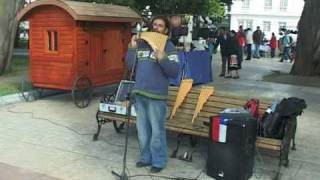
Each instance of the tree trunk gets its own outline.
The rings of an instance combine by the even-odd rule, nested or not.
[[[320,12],[320,0],[305,0],[305,4],[298,26],[298,33],[296,53],[296,59],[294,64],[291,70],[291,74],[298,75],[304,75],[311,76],[320,75],[320,20],[319,16]]]
[[[14,43],[14,40],[18,26],[19,23],[16,21],[15,17],[17,13],[23,6],[25,2],[24,0],[1,0],[0,3],[0,25],[1,23],[0,30],[0,75],[2,75],[10,66],[12,55]]]

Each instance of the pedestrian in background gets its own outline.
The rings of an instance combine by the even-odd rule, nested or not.
[[[283,54],[279,62],[283,62],[283,60],[287,60],[286,61],[290,58],[290,48],[291,44],[290,40],[291,42],[289,35],[289,31],[286,31],[285,34],[282,39],[283,50]]]
[[[220,45],[221,60],[222,62],[220,77],[224,77],[226,72],[226,66],[228,57],[227,52],[227,46],[228,34],[224,26],[219,29],[219,34],[215,43],[214,48],[214,52],[216,52],[217,47]]]
[[[246,44],[247,56],[246,60],[251,60],[252,49],[253,39],[253,34],[251,28],[247,28],[245,35],[246,35]]]
[[[244,30],[243,31],[243,26],[241,25],[240,24],[239,29],[236,35],[236,36],[238,40],[239,46],[239,58],[238,56],[239,64],[238,62],[239,66],[239,69],[241,69],[241,65],[243,60],[243,53],[245,45],[246,38]]]
[[[230,35],[228,40],[227,42],[227,46],[228,64],[228,76],[227,74],[226,78],[232,78],[237,79],[239,78],[239,74],[238,69],[240,69],[239,50],[239,44],[238,40],[236,36],[236,33],[233,29],[231,32],[230,30]]]
[[[277,39],[274,33],[272,31],[272,35],[270,41],[271,54],[271,58],[273,58],[275,55],[275,50],[277,47]]]
[[[256,31],[254,31],[253,36],[253,41],[255,46],[254,53],[253,57],[256,58],[260,59],[258,58],[260,58],[260,54],[259,49],[260,51],[260,45],[262,45],[263,41],[263,33],[260,29],[260,25],[259,27],[258,25]]]

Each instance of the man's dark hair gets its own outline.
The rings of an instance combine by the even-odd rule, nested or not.
[[[170,30],[170,24],[169,19],[165,16],[157,16],[155,17],[151,20],[150,29],[152,29],[152,25],[154,21],[159,19],[163,21],[164,21],[165,25],[166,30],[167,28],[167,33],[165,34],[169,34]]]

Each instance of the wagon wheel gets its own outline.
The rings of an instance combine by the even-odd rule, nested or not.
[[[124,128],[125,122],[121,122],[120,124],[116,123],[118,122],[114,120],[113,123],[114,128],[117,133],[121,133],[121,132]]]
[[[20,94],[23,99],[27,102],[30,102],[35,100],[38,99],[37,93],[38,94],[35,90],[34,90],[31,82],[27,80],[22,80],[21,83]]]
[[[85,76],[81,76],[74,82],[72,92],[72,97],[75,105],[80,108],[84,108],[88,106],[91,100],[92,90],[92,84],[89,78]]]
[[[36,88],[35,90],[37,98],[38,99],[42,97],[43,95],[43,93],[44,89],[40,88]]]

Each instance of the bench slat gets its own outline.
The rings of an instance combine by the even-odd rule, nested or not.
[[[224,99],[238,99],[245,100],[249,98],[247,98],[242,96],[238,96],[234,94],[227,93],[215,90],[214,96],[218,97],[222,97]],[[260,104],[268,106],[272,103],[272,101],[265,99],[263,99],[259,98],[260,102]],[[169,94],[171,93],[175,93],[175,95],[178,89],[178,87],[172,86],[170,86],[169,89]],[[201,88],[199,87],[195,87],[188,93],[198,93],[199,95]]]
[[[261,137],[257,139],[257,142],[261,143],[266,144],[277,146],[281,146],[281,140],[269,138]]]
[[[256,147],[260,148],[265,149],[276,151],[280,151],[281,147],[280,149],[280,146],[274,146],[269,144],[265,144],[257,142],[256,143]]]
[[[248,99],[247,99],[243,97],[236,97],[232,95],[220,96],[222,95],[218,96],[219,92],[215,91],[215,93],[214,94],[210,96],[210,100],[215,100],[213,99],[219,100],[223,102],[229,101],[237,104],[242,105],[246,103]],[[198,91],[193,89],[189,92],[188,97],[189,98],[197,99],[199,95],[200,91]],[[273,102],[262,100],[260,100],[259,105],[264,108],[268,108],[268,106]],[[168,93],[169,95],[169,100],[171,96],[175,97],[177,94],[177,92],[175,91],[170,91],[170,89]],[[176,99],[174,98],[173,98],[174,100]]]
[[[227,100],[216,98],[218,97],[213,97],[211,96],[205,104],[205,106],[212,106],[224,108],[230,108],[243,107],[243,105],[248,101],[240,101],[231,99]],[[197,98],[193,98],[188,95],[184,101],[183,103],[196,104],[198,100]],[[264,111],[270,106],[262,106],[260,103],[259,106],[259,110]],[[174,96],[170,97],[169,96],[168,103],[171,104],[175,102]]]

